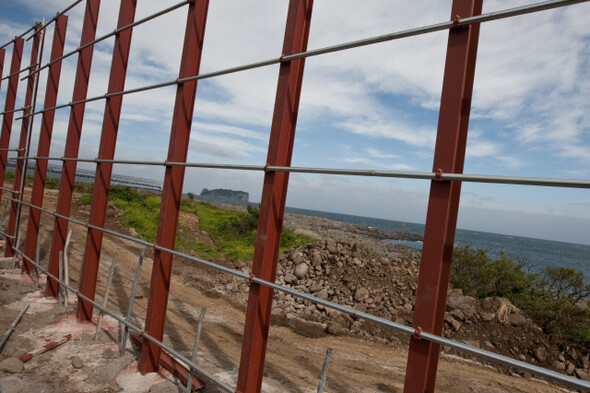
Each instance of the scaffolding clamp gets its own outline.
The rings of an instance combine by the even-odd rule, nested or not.
[[[421,335],[423,330],[419,325],[415,330],[414,335],[413,333],[413,338],[417,340],[421,340]]]
[[[442,182],[443,180],[442,175],[443,177],[443,170],[439,168],[436,172],[435,174],[434,181],[438,182]]]

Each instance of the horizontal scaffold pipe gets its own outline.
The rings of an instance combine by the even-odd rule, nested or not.
[[[184,0],[184,1],[141,19],[130,24],[114,30],[113,32],[104,35],[96,39],[81,46],[76,49],[61,56],[47,63],[31,74],[32,75],[39,72],[53,64],[58,62],[75,54],[88,47],[92,46],[96,44],[120,33],[127,30],[170,12],[188,4],[192,1],[190,0]]]
[[[33,205],[13,199],[6,198],[18,203],[35,208],[66,220],[141,244],[197,263],[204,266],[227,273],[245,280],[251,281],[324,306],[353,316],[367,320],[409,335],[418,335],[423,339],[440,344],[492,361],[555,380],[573,387],[587,390],[590,389],[590,383],[580,380],[549,370],[488,351],[484,350],[429,333],[420,331],[414,328],[363,312],[289,288],[257,278],[237,270],[225,267],[209,261],[198,258],[123,234],[87,224]],[[79,294],[85,300],[89,300]],[[91,302],[96,306],[96,302]]]
[[[487,183],[534,186],[578,188],[590,188],[590,180],[511,176],[443,173],[410,171],[390,171],[366,169],[355,170],[351,169],[271,166],[206,163],[130,160],[89,159],[48,157],[13,157],[9,160],[27,159],[65,161],[72,161],[92,163],[104,163],[138,165],[165,166],[175,166],[216,169],[263,171],[288,172],[295,173],[318,174],[375,177],[399,178],[446,181],[456,181],[480,183]]]
[[[54,275],[44,270],[42,266],[37,262],[25,255],[24,252],[13,247],[14,251],[42,271],[49,277],[57,282],[83,300],[93,304],[93,306],[102,311],[135,332],[145,339],[153,342],[164,350],[194,369],[207,378],[215,382],[220,387],[229,392],[235,392],[235,388],[232,388],[212,375],[194,362],[187,358],[183,355],[167,345],[143,332],[143,329],[133,324],[110,310],[99,303],[83,295],[76,289]]]
[[[49,108],[33,113],[35,115],[48,111],[68,107],[77,104],[100,100],[116,96],[129,94],[161,88],[196,80],[206,79],[276,64],[292,60],[320,55],[399,39],[429,33],[446,30],[454,27],[467,26],[472,24],[496,20],[574,4],[586,2],[590,0],[553,0],[525,6],[518,7],[453,21],[449,21],[374,37],[345,43],[323,48],[275,58],[245,65],[238,66],[199,75],[122,91],[94,97]]]

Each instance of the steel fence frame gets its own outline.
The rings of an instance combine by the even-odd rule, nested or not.
[[[9,226],[2,233],[6,238],[6,256],[20,255],[23,259],[22,271],[30,274],[33,268],[42,269],[35,257],[39,233],[40,213],[52,214],[55,219],[45,295],[56,297],[59,285],[65,285],[79,297],[77,320],[90,321],[95,306],[144,337],[139,369],[144,373],[158,370],[161,350],[172,354],[215,382],[226,391],[234,390],[162,342],[164,331],[173,257],[177,256],[249,281],[250,285],[236,392],[261,392],[273,294],[275,289],[393,329],[411,336],[405,383],[405,392],[434,391],[440,345],[445,345],[473,355],[552,379],[576,388],[590,389],[590,383],[441,337],[461,186],[462,182],[472,182],[553,187],[590,188],[590,180],[462,174],[463,170],[480,23],[584,2],[589,0],[553,0],[481,15],[482,0],[453,1],[450,21],[307,51],[307,43],[314,0],[290,0],[281,57],[202,74],[199,67],[207,17],[208,0],[186,0],[134,22],[136,0],[121,0],[117,29],[110,33],[95,39],[100,0],[87,0],[80,47],[63,55],[68,12],[84,0],[77,0],[45,24],[38,24],[0,47],[0,78],[3,71],[6,46],[13,45],[10,71],[2,80],[9,79],[0,139],[0,198],[3,190],[11,192]],[[431,186],[414,316],[413,327],[402,325],[285,287],[275,283],[279,244],[290,173],[385,177],[430,180]],[[449,30],[449,38],[433,167],[433,172],[388,171],[290,167],[305,58],[443,30]],[[264,177],[252,275],[174,251],[175,238],[185,169],[190,168],[261,171]],[[279,76],[266,165],[239,165],[186,162],[198,80],[205,79],[271,65],[279,65]],[[103,233],[123,238],[154,249],[154,264],[144,330],[94,301]],[[113,164],[165,166],[166,170],[156,242],[152,243],[104,228],[107,202]],[[123,95],[177,85],[177,91],[167,160],[163,162],[113,159]],[[133,28],[186,5],[188,9],[183,53],[177,80],[125,90],[125,77]],[[63,250],[69,222],[88,228],[79,289],[70,287],[58,277],[58,257]],[[97,164],[89,223],[69,218],[77,162]],[[99,152],[96,159],[79,158],[78,153],[86,103],[105,99],[106,106]],[[87,92],[94,45],[114,35],[115,39],[108,90],[105,95],[88,98]],[[78,62],[72,102],[56,105],[62,59],[78,53]],[[70,117],[64,157],[49,157],[55,110],[70,107]],[[51,159],[62,162],[59,199],[55,212],[42,208],[48,163]],[[14,112],[23,111],[19,149],[8,148]],[[44,108],[36,112],[37,85],[40,71],[49,68]],[[17,152],[15,181],[12,189],[3,187],[9,150]],[[37,156],[29,154],[32,123],[35,115],[43,115]],[[17,240],[21,207],[28,207],[30,211],[24,250],[19,249]],[[28,160],[35,160],[36,166],[30,203],[24,201],[24,181]],[[54,22],[55,26],[50,62],[41,66],[45,29]],[[15,109],[19,75],[26,72],[28,81],[24,108]],[[26,34],[32,42],[30,65],[22,70],[20,66]]]

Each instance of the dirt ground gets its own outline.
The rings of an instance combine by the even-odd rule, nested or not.
[[[0,354],[0,384],[5,392],[182,392],[185,388],[168,373],[142,375],[137,372],[138,351],[128,341],[125,356],[119,357],[120,327],[116,320],[106,316],[95,342],[96,316],[92,324],[77,324],[75,317],[75,296],[70,293],[70,304],[66,307],[44,297],[29,277],[20,275],[20,269],[12,269],[12,261],[3,261],[0,266],[0,333],[8,328],[27,302],[32,304]],[[322,335],[307,338],[288,326],[273,325],[270,330],[263,392],[316,392],[326,349],[333,349],[325,392],[402,392],[407,356],[407,339],[394,343],[365,337]],[[189,358],[192,350],[198,318],[202,307],[207,309],[199,349],[197,364],[228,385],[236,386],[243,329],[246,292],[232,299],[215,288],[217,272],[182,260],[176,260],[168,308],[165,343]],[[438,392],[566,392],[570,390],[542,380],[499,371],[488,365],[448,354],[443,351],[439,365],[436,388]],[[115,252],[118,256],[114,279],[109,298],[109,308],[120,315],[126,315],[133,280],[141,248],[133,242],[105,234],[96,299],[102,302],[109,267]],[[77,289],[85,244],[86,228],[70,224],[74,230],[69,255],[71,285]],[[151,271],[151,253],[147,250],[133,312],[133,321],[142,328],[146,309]],[[62,345],[37,356],[21,365],[14,361],[15,357],[42,347],[47,342],[58,340],[70,333],[72,338]],[[43,212],[41,221],[45,227],[40,256],[43,266],[47,264],[54,218]],[[110,211],[106,227],[129,234],[118,222],[116,211]],[[72,215],[77,219],[86,220],[89,208],[73,204]],[[44,207],[54,210],[58,191],[47,190]],[[203,391],[208,393],[222,391],[209,381]],[[183,214],[180,221],[188,222],[196,220],[194,216]],[[21,228],[25,229],[28,210],[24,208]]]

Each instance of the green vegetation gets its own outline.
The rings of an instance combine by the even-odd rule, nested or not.
[[[578,302],[590,296],[590,284],[585,284],[583,273],[574,269],[547,267],[539,273],[531,273],[526,269],[531,265],[524,261],[513,262],[502,254],[499,259],[492,259],[482,250],[475,250],[468,246],[455,248],[451,276],[451,285],[456,288],[461,288],[464,294],[481,298],[488,296],[507,297],[557,341],[578,343],[590,351],[590,310],[577,306]]]
[[[189,211],[195,213],[199,218],[199,229],[208,232],[211,237],[216,241],[219,246],[219,250],[225,258],[232,260],[252,260],[254,253],[254,245],[256,237],[256,232],[258,223],[259,211],[257,207],[248,206],[246,213],[234,211],[230,211],[218,209],[207,203],[203,202],[193,203],[189,201],[183,201],[181,207],[182,211]],[[287,248],[298,247],[314,240],[304,235],[296,234],[288,229],[282,232],[280,247],[282,251]],[[211,254],[211,250],[203,250],[206,256]]]
[[[181,211],[192,213],[198,216],[198,228],[192,228],[187,225],[179,225],[177,237],[177,248],[192,250],[200,257],[210,259],[252,260],[253,258],[259,212],[257,207],[247,206],[247,212],[242,212],[219,209],[205,202],[195,202],[189,195],[188,199],[181,200]],[[122,213],[122,225],[129,228],[133,228],[144,239],[151,242],[155,242],[161,198],[151,195],[142,195],[129,187],[111,186],[109,194],[109,198]],[[288,248],[295,248],[312,241],[310,237],[298,234],[285,229],[282,233],[280,246],[281,252]],[[191,234],[197,229],[208,233],[213,242],[193,241]],[[87,187],[78,203],[89,205],[92,200],[92,193]]]

